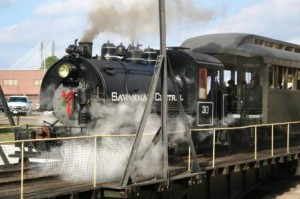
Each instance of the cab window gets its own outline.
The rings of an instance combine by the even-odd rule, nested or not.
[[[207,69],[203,68],[199,68],[198,75],[198,91],[199,93],[198,92],[199,99],[207,99]]]

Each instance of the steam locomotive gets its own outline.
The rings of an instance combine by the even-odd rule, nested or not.
[[[112,43],[108,42],[102,45],[101,56],[92,56],[92,42],[80,42],[77,46],[77,39],[74,44],[69,46],[66,50],[68,54],[53,65],[46,73],[41,86],[40,99],[40,104],[41,110],[53,110],[55,115],[60,122],[65,125],[74,127],[87,128],[90,123],[100,119],[94,114],[96,105],[105,103],[109,101],[115,103],[125,101],[146,101],[149,88],[158,54],[158,51],[149,47],[143,50],[137,45],[131,44],[126,48],[121,44],[117,47]],[[196,118],[193,124],[194,127],[211,126],[222,125],[222,118],[226,118],[229,113],[238,113],[242,115],[241,119],[245,119],[245,114],[251,114],[261,115],[261,89],[258,87],[252,88],[241,85],[230,92],[223,83],[223,75],[224,65],[216,58],[212,56],[200,53],[196,53],[186,48],[177,47],[167,49],[168,63],[172,67],[176,84],[180,95],[180,99],[176,99],[170,78],[168,80],[168,95],[169,113],[174,114],[178,113],[177,100],[181,101],[186,113]],[[159,80],[155,95],[155,99],[153,111],[159,114],[161,97],[161,84]],[[243,105],[236,103],[238,101],[244,101]]]

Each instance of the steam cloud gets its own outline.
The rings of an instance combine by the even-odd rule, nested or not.
[[[107,32],[130,36],[132,40],[139,40],[146,34],[148,35],[159,32],[158,1],[137,1],[137,3],[128,7],[125,3],[119,2],[116,4],[99,2],[99,7],[91,11],[89,15],[89,22],[90,26],[88,30],[86,30],[81,40],[81,41],[90,42],[100,33]],[[166,2],[166,14],[167,26],[174,27],[181,23],[185,24],[190,23],[196,24],[202,22],[208,21],[212,18],[214,14],[212,10],[197,7],[192,0],[177,0]]]
[[[94,152],[94,139],[81,139],[79,140],[66,140],[61,147],[55,148],[50,152],[49,156],[58,160],[43,168],[43,172],[47,173],[55,171],[60,174],[61,179],[76,182],[92,182],[93,178]],[[91,107],[93,117],[97,118],[93,125],[93,130],[88,133],[93,134],[128,134],[135,133],[141,119],[145,106],[145,102],[136,102],[128,101],[128,102],[97,104]],[[97,182],[119,181],[123,173],[133,144],[134,136],[130,137],[108,137],[98,138],[96,161]],[[137,158],[135,164],[134,177],[136,181],[157,175],[161,170],[162,144],[160,143],[151,147],[147,153],[145,152],[152,140],[154,135],[160,127],[161,118],[155,114],[150,114],[137,155],[140,157],[145,154],[143,159]],[[187,138],[183,135],[184,130],[184,126],[181,119],[177,118],[170,118],[168,122],[168,131],[176,131],[177,133],[173,139],[183,141]],[[189,117],[191,123],[193,119]]]

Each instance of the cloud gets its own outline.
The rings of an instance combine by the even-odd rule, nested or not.
[[[35,15],[42,16],[55,16],[75,14],[80,14],[88,12],[89,10],[93,8],[93,7],[97,1],[98,0],[86,0],[83,4],[81,0],[66,0],[64,1],[60,0],[58,1],[51,1],[48,3],[42,4],[37,7],[34,12]]]
[[[146,47],[149,45],[155,48],[159,48],[158,10],[156,4],[154,8],[148,9],[149,5],[154,5],[152,0],[130,0],[126,1],[120,0],[86,0],[83,4],[81,0],[56,0],[54,1],[42,1],[34,10],[33,14],[20,23],[0,28],[0,48],[1,52],[13,49],[11,53],[0,54],[1,68],[8,64],[12,64],[10,60],[16,60],[36,45],[41,41],[48,42],[54,40],[56,44],[56,53],[59,58],[63,55],[65,48],[77,38],[80,39],[83,35],[85,30],[91,29],[91,23],[89,20],[89,13],[94,13],[99,8],[109,8],[109,6],[115,7],[119,17],[113,20],[107,17],[104,13],[100,13],[99,17],[103,19],[108,29],[104,30],[94,38],[95,49],[93,52],[99,54],[101,45],[108,40],[118,45],[120,41],[127,46],[134,39]],[[182,0],[166,1],[167,23],[167,46],[178,46],[187,38],[199,35],[226,32],[242,32],[251,33],[291,42],[300,43],[299,33],[300,31],[299,19],[300,7],[300,1],[296,0],[263,0],[244,8],[236,9],[238,5],[234,5],[237,12],[231,13],[229,17],[224,14],[229,12],[233,5],[228,3],[224,8],[219,4],[213,8],[207,7],[197,0],[190,0],[186,1]],[[140,18],[128,16],[126,12],[130,12],[131,10],[144,16]],[[14,0],[0,0],[0,6],[8,5],[16,1]],[[131,33],[140,34],[134,38]],[[109,13],[110,9],[105,11]],[[214,2],[216,5],[219,1]]]
[[[207,27],[203,33],[208,34],[212,33],[233,32],[241,32],[257,34],[264,36],[270,37],[276,39],[288,41],[296,41],[292,38],[297,38],[300,30],[300,28],[298,20],[300,11],[300,1],[296,0],[266,0],[258,4],[241,9],[237,14],[230,17],[221,19],[218,23]]]
[[[6,44],[4,43],[14,44],[24,40],[28,41],[28,40],[32,39],[32,37],[31,32],[34,32],[32,31],[27,31],[29,27],[33,27],[34,25],[33,21],[29,20],[26,20],[19,24],[14,24],[9,26],[2,29],[0,29],[1,32],[0,37],[0,42]],[[24,34],[21,34],[22,33]]]
[[[0,9],[4,7],[6,7],[14,3],[16,1],[14,0],[0,0]]]

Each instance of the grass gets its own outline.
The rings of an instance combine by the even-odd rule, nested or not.
[[[5,128],[5,126],[0,126],[0,142],[9,141],[14,141],[15,139],[14,133],[12,132],[14,132],[14,128],[10,128],[10,127]]]
[[[14,133],[1,133],[0,136],[0,142],[10,141],[14,141],[15,139]]]

